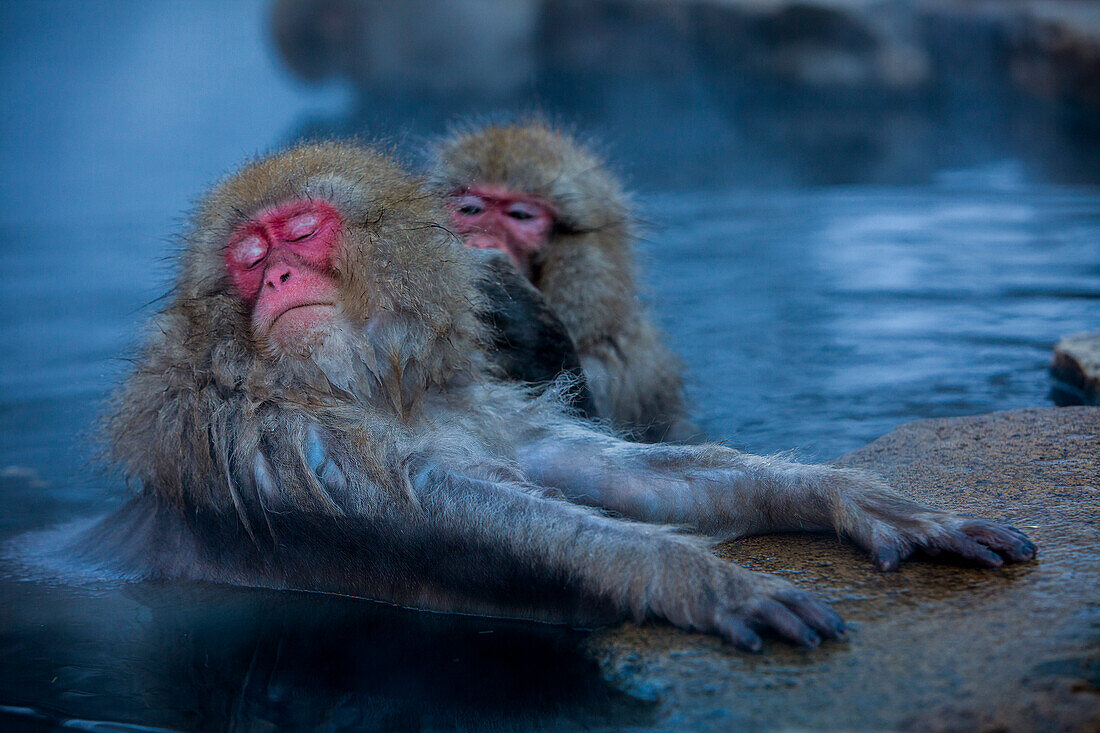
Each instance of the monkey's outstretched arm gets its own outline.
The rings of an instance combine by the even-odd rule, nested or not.
[[[571,608],[578,618],[599,618],[598,610],[619,617],[630,613],[635,619],[660,618],[684,628],[719,634],[738,647],[751,650],[760,647],[756,631],[767,630],[797,644],[813,646],[822,638],[834,638],[843,633],[843,622],[827,606],[778,578],[756,574],[717,559],[700,542],[660,527],[613,519],[520,485],[468,477],[425,461],[412,470],[412,484],[420,509],[422,526],[430,528],[438,564],[449,568],[442,576],[457,590],[483,598],[498,598],[506,612],[545,618],[549,607],[556,614]]]
[[[800,530],[837,530],[871,553],[873,561],[881,570],[892,570],[918,550],[930,555],[955,556],[987,567],[1000,567],[1005,561],[1020,562],[1033,558],[1036,548],[1019,530],[987,520],[963,517],[912,502],[892,490],[883,479],[869,472],[749,455],[719,446],[642,445],[623,441],[573,425],[535,433],[517,452],[521,468],[534,481],[557,488],[574,501],[612,510],[639,521],[684,524],[702,533],[726,539],[764,533]]]
[[[844,634],[843,620],[825,604],[782,579],[745,570],[713,556],[706,543],[667,528],[611,518],[509,477],[507,466],[457,465],[453,456],[435,456],[429,450],[406,456],[399,468],[383,468],[352,452],[352,440],[284,413],[267,440],[238,445],[225,463],[240,500],[239,512],[180,507],[150,491],[141,494],[86,535],[76,549],[86,559],[123,566],[130,578],[186,578],[263,587],[329,592],[377,599],[417,608],[587,624],[623,619],[662,619],[683,628],[717,634],[743,650],[759,650],[763,631],[807,647]],[[401,486],[387,485],[385,479],[398,473],[408,479]],[[322,491],[329,500],[313,498]]]
[[[422,608],[584,623],[612,621],[627,616],[664,619],[680,627],[718,634],[740,648],[753,651],[760,647],[759,631],[772,632],[789,641],[808,646],[843,635],[843,621],[828,606],[781,579],[748,571],[714,557],[704,543],[666,528],[610,518],[527,485],[494,476],[480,468],[474,477],[428,455],[416,455],[407,460],[408,495],[404,501],[366,502],[352,512],[324,521],[314,520],[319,530],[279,544],[283,567],[294,569],[288,581],[310,588],[360,594]],[[371,480],[348,469],[324,440],[323,431],[308,431],[303,454],[323,486],[337,495]],[[300,514],[274,517],[275,534],[285,534],[282,523],[299,524]],[[328,557],[308,557],[319,546]]]

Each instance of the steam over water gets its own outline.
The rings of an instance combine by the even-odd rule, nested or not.
[[[126,369],[142,328],[168,286],[182,215],[201,188],[248,156],[310,133],[382,135],[411,158],[429,133],[441,132],[451,113],[538,107],[593,134],[635,190],[648,230],[639,245],[644,299],[687,366],[694,414],[709,436],[755,452],[794,450],[802,458],[832,459],[910,420],[1051,404],[1046,367],[1058,336],[1100,326],[1100,189],[1084,161],[1096,159],[1096,141],[1052,135],[1030,148],[1005,129],[974,127],[972,117],[929,119],[927,111],[868,112],[850,151],[798,134],[785,142],[774,135],[808,127],[806,107],[759,124],[764,96],[742,84],[724,96],[711,67],[696,66],[674,81],[605,80],[595,92],[565,75],[543,78],[539,90],[492,107],[391,99],[332,85],[314,91],[288,78],[265,40],[265,15],[244,2],[203,7],[132,4],[4,5],[0,10],[5,42],[0,54],[0,436],[0,541],[103,511],[126,493],[120,478],[96,468],[90,434],[102,401]],[[650,708],[613,690],[583,656],[574,630],[415,613],[352,600],[180,584],[119,586],[27,578],[19,565],[0,559],[0,724],[103,720],[188,729],[266,721],[279,726],[382,727],[645,725]]]

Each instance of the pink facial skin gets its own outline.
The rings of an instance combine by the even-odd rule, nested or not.
[[[291,202],[267,209],[236,229],[230,238],[225,253],[226,268],[234,287],[244,303],[250,306],[254,334],[284,344],[298,341],[310,333],[331,323],[335,315],[338,291],[332,268],[332,258],[338,242],[342,221],[336,209],[325,201],[312,200]]]
[[[494,248],[504,251],[524,274],[529,272],[531,258],[547,241],[555,221],[555,212],[547,203],[534,197],[501,187],[477,186],[456,192],[449,201],[452,225],[468,247],[478,249]]]

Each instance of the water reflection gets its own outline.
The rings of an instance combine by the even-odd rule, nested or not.
[[[182,729],[370,729],[374,730],[574,728],[643,721],[650,715],[647,707],[609,688],[580,650],[581,633],[558,627],[414,612],[369,602],[324,596],[178,584],[147,584],[121,589],[85,590],[0,580],[6,603],[0,640],[0,657],[10,661],[0,668],[1,705],[30,708],[51,721],[106,721]],[[0,721],[30,721],[31,714],[0,713]]]

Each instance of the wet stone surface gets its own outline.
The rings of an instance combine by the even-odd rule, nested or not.
[[[1055,399],[1060,403],[1100,405],[1100,331],[1079,333],[1064,337],[1055,345],[1051,372],[1056,381],[1054,391]]]
[[[692,728],[891,728],[929,730],[1097,730],[1100,718],[1100,522],[1095,515],[1100,497],[1100,409],[1091,406],[1010,411],[975,417],[912,422],[838,461],[843,465],[877,469],[909,495],[959,512],[1003,520],[1026,531],[1039,544],[1039,559],[1029,564],[991,571],[913,560],[894,574],[878,574],[859,550],[831,536],[809,535],[756,538],[722,545],[720,555],[753,569],[776,573],[824,596],[856,627],[849,641],[802,652],[774,640],[761,656],[741,655],[712,638],[655,626],[628,626],[598,632],[587,643],[607,679],[636,696],[655,701],[662,725]]]

